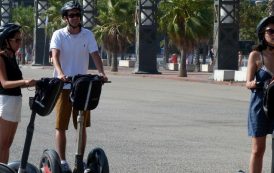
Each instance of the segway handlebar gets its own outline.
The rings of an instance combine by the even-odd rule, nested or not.
[[[111,83],[111,81],[107,80],[108,81],[104,80],[103,76],[96,74],[78,74],[80,75],[70,76],[66,76],[66,78],[67,80],[63,82],[66,83],[72,83],[73,79],[73,78],[78,77],[84,76],[89,77],[95,78],[103,83]]]

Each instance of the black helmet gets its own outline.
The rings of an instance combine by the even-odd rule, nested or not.
[[[15,32],[20,30],[21,26],[13,23],[6,23],[8,24],[4,24],[3,26],[0,26],[0,48],[2,48],[4,41],[8,38],[11,33]]]
[[[66,2],[62,8],[61,9],[61,13],[62,17],[66,16],[67,15],[67,11],[70,10],[75,9],[79,9],[81,14],[83,13],[83,9],[81,5],[78,1],[73,0],[73,1]]]
[[[258,24],[256,28],[256,33],[260,42],[262,42],[264,39],[264,30],[263,30],[268,24],[273,23],[274,25],[274,16],[270,16],[263,18]]]

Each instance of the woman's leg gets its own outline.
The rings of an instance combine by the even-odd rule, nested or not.
[[[249,167],[250,173],[261,173],[262,171],[263,162],[263,158],[266,146],[266,136],[262,137],[253,137],[252,140],[252,148],[250,160],[250,165]]]
[[[12,122],[4,120],[1,117],[0,120],[0,162],[5,163],[7,163],[9,159],[9,150],[12,144],[16,131],[18,124],[18,122]]]

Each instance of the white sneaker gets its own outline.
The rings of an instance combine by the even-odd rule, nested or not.
[[[61,165],[61,169],[62,173],[72,173],[72,172],[67,162],[66,162],[62,164]]]

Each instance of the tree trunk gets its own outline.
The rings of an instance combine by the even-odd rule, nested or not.
[[[206,60],[208,53],[208,48],[207,44],[203,43],[202,46],[203,53],[202,54],[203,64],[206,64]]]
[[[121,53],[121,60],[125,60],[125,56],[124,53]]]
[[[118,54],[114,53],[112,55],[111,61],[112,59],[111,66],[111,71],[114,72],[118,72],[118,62],[117,55]]]
[[[165,70],[166,68],[166,66],[168,62],[169,58],[169,53],[168,42],[168,38],[167,34],[165,34],[164,41],[164,50],[163,65]]]
[[[181,52],[180,59],[180,64],[179,73],[179,77],[187,77],[186,62],[186,53],[185,55],[184,50],[179,51]]]
[[[22,52],[21,59],[21,64],[24,65],[25,63],[25,42],[26,41],[22,40],[21,49],[22,47],[21,52],[22,50],[21,54]]]
[[[110,66],[111,66],[111,60],[112,62],[111,58],[112,60],[112,54],[108,52],[107,53],[107,65]]]
[[[199,47],[194,48],[193,55],[193,57],[195,61],[195,72],[200,72],[200,53],[199,48],[201,47],[197,46]]]

